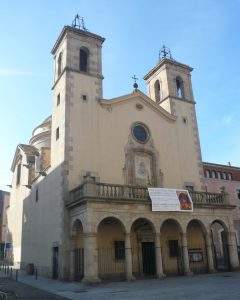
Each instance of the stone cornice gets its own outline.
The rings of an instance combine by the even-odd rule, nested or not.
[[[202,162],[202,163],[204,167],[209,167],[207,166],[212,167],[218,167],[226,169],[224,168],[226,168],[230,170],[233,169],[235,169],[239,171],[240,169],[240,167],[226,165],[214,163],[206,162]]]
[[[165,64],[169,64],[177,66],[188,70],[188,72],[190,72],[194,69],[193,68],[185,64],[183,64],[174,60],[171,60],[166,58],[164,59],[163,59],[153,68],[142,78],[145,80],[146,80],[152,76],[155,72]]]
[[[29,143],[30,145],[41,139],[50,137],[51,135],[51,131],[49,130],[47,131],[45,131],[35,135],[36,136],[32,136],[29,141]]]
[[[73,72],[81,74],[87,76],[89,76],[97,78],[102,80],[105,78],[101,75],[95,74],[87,72],[88,73],[80,71],[69,67],[65,67],[61,73],[53,84],[53,85],[51,89],[52,90],[53,90],[62,76],[65,72]]]
[[[169,95],[165,97],[165,98],[158,102],[158,104],[160,104],[168,99],[172,99],[182,101],[188,103],[196,105],[195,104],[197,103],[194,101],[192,101],[185,98],[180,98],[176,96],[173,96]]]
[[[55,54],[57,49],[61,42],[67,32],[72,32],[75,34],[88,37],[99,40],[102,44],[105,40],[105,38],[104,38],[99,35],[92,33],[91,32],[79,29],[69,26],[64,26],[60,34],[51,51],[51,54]]]

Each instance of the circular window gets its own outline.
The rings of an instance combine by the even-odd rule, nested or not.
[[[141,124],[137,124],[133,126],[132,133],[135,139],[139,142],[143,143],[147,142],[147,141],[149,137],[149,133],[148,129],[143,125]]]

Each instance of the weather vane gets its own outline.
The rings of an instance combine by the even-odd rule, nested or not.
[[[85,18],[81,17],[77,14],[74,18],[73,22],[72,23],[72,27],[86,31],[87,30],[85,26],[84,19]]]
[[[163,45],[159,52],[159,61],[160,61],[165,58],[171,59],[171,60],[173,59],[171,53],[170,49],[164,45]]]
[[[138,79],[135,75],[131,78],[134,80],[134,83],[133,86],[136,91],[138,88],[137,79],[138,81]]]

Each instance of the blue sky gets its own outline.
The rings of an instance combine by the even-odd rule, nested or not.
[[[86,27],[91,31],[106,37],[103,49],[104,97],[109,99],[132,91],[132,75],[136,74],[139,79],[140,90],[146,92],[145,84],[142,79],[146,72],[157,63],[159,50],[163,43],[170,47],[174,58],[193,67],[192,79],[197,111],[203,159],[211,162],[224,163],[230,161],[236,165],[240,166],[240,141],[239,137],[240,127],[239,117],[240,113],[240,84],[239,59],[240,49],[239,26],[240,0],[219,1],[189,0],[122,0],[44,1],[0,1],[0,24],[1,32],[0,55],[0,90],[1,114],[0,131],[1,135],[0,156],[0,188],[4,189],[11,180],[10,166],[17,143],[27,143],[35,126],[51,113],[52,101],[51,97],[52,67],[51,48],[64,25],[70,25],[76,12],[85,17]]]

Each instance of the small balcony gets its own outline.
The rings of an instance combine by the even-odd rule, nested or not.
[[[148,192],[147,187],[139,186],[112,184],[95,182],[94,178],[88,178],[85,182],[74,189],[70,192],[70,196],[68,201],[66,205],[70,207],[74,206],[91,199],[102,201],[124,202],[133,203],[140,202],[150,204],[151,202]],[[194,207],[204,207],[208,208],[213,207],[229,207],[228,195],[225,193],[213,193],[198,191],[189,191],[193,202]]]

